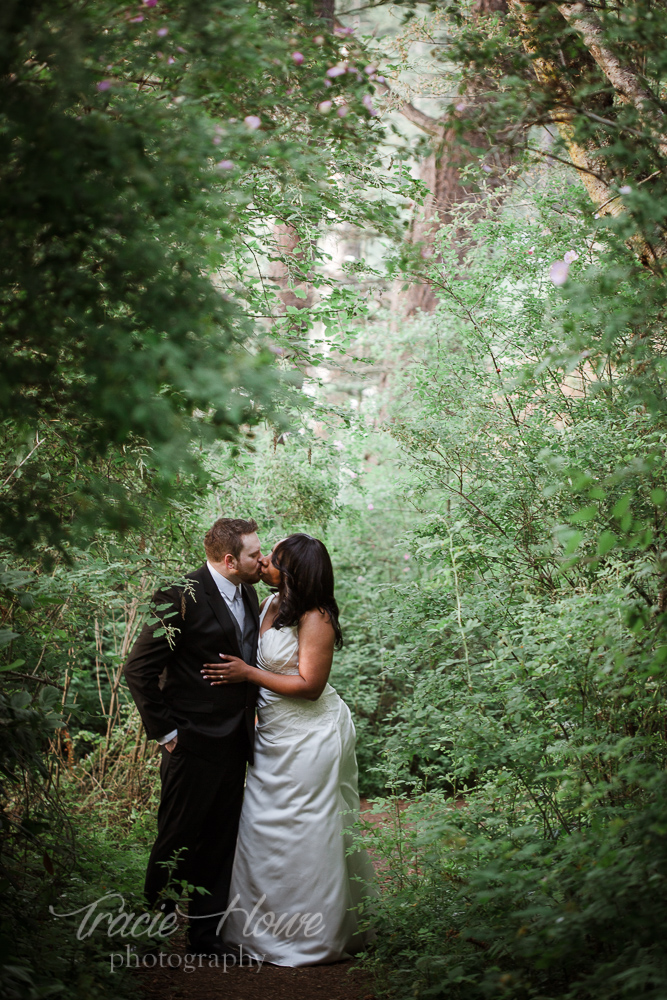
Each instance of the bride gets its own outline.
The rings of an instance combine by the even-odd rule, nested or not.
[[[365,939],[359,931],[357,906],[372,893],[373,870],[365,850],[347,855],[351,837],[343,832],[356,817],[359,808],[354,728],[349,709],[328,683],[334,649],[342,645],[331,560],[323,542],[301,533],[284,538],[262,562],[262,581],[278,590],[262,603],[257,668],[233,656],[221,656],[222,664],[204,665],[213,685],[249,681],[259,686],[254,766],[249,767],[234,863],[227,918],[222,932],[228,945],[243,946],[243,954],[277,965],[295,967],[337,961],[364,947]]]

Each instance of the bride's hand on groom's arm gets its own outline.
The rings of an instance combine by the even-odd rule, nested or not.
[[[221,662],[213,664],[205,664],[201,672],[205,679],[210,680],[212,686],[228,683],[238,683],[247,680],[251,668],[241,659],[235,656],[220,654],[220,658]]]

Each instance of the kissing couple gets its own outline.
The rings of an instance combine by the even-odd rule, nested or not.
[[[144,891],[150,908],[156,906],[170,878],[207,890],[193,892],[188,911],[189,946],[199,955],[233,956],[240,945],[247,956],[281,966],[297,967],[337,961],[365,947],[356,907],[372,894],[373,870],[365,850],[349,854],[350,836],[345,831],[359,811],[355,732],[349,709],[328,682],[334,650],[342,644],[331,560],[324,543],[304,533],[289,535],[262,557],[255,520],[219,518],[205,535],[206,564],[185,577],[188,584],[157,592],[153,598],[158,624],[144,625],[124,667],[125,676],[148,735],[161,745],[161,791],[157,836],[148,865]],[[254,585],[261,579],[273,591],[260,606]]]

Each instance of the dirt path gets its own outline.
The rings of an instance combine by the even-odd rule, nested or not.
[[[193,968],[185,968],[186,948],[184,934],[178,933],[171,940],[171,956],[163,956],[161,968],[140,968],[137,973],[145,1000],[319,1000],[375,1000],[370,976],[359,969],[354,961],[340,962],[330,965],[296,969],[265,965],[258,969],[256,965],[224,966],[222,961],[215,967],[210,967],[207,960],[195,960]],[[381,815],[367,817],[375,826],[389,821],[389,816]],[[362,799],[362,814],[370,808],[370,803]],[[377,870],[379,866],[376,859],[372,859]]]
[[[264,965],[259,972],[252,968],[203,968],[187,973],[181,968],[142,970],[138,973],[146,1000],[319,1000],[375,1000],[368,976],[355,968],[353,962],[341,962],[333,965],[294,969]]]

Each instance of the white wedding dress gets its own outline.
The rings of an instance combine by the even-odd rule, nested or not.
[[[356,820],[359,808],[354,728],[349,709],[329,684],[316,702],[283,696],[260,687],[254,765],[249,767],[231,883],[229,914],[222,931],[225,943],[242,947],[242,954],[281,966],[297,967],[337,961],[365,947],[365,938],[358,930],[359,915],[353,908],[374,894],[372,867],[365,851],[345,855],[351,839],[343,830]],[[270,628],[259,638],[258,667],[275,673],[298,674],[298,639],[296,626],[279,629]],[[268,599],[260,619],[260,627],[273,598]]]

